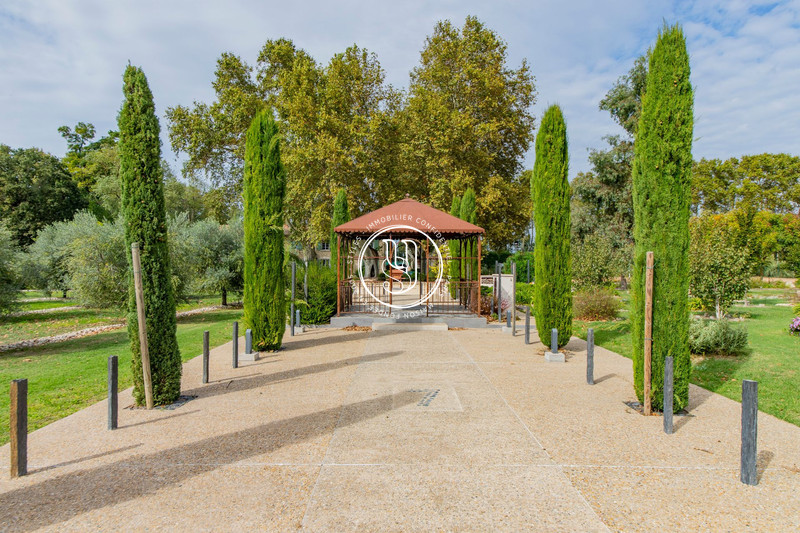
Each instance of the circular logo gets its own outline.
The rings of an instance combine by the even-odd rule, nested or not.
[[[362,287],[377,303],[396,309],[409,309],[425,303],[436,291],[442,280],[444,261],[440,250],[435,241],[426,233],[409,225],[395,225],[381,229],[370,236],[361,249],[357,263],[358,274]],[[365,252],[370,249],[373,242],[379,239],[383,253],[383,257],[379,254],[378,259],[381,259],[380,270],[387,279],[381,283],[381,296],[376,295],[371,286],[376,287],[374,283],[368,283],[364,278],[365,260]],[[431,244],[438,257],[437,277],[433,284],[427,283],[425,288],[420,287],[419,273],[420,263],[420,246],[423,242]],[[412,231],[413,237],[391,238],[391,231],[400,229]],[[420,295],[415,298],[414,293]]]

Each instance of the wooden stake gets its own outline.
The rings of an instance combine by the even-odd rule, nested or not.
[[[20,379],[11,381],[10,392],[10,418],[9,422],[10,430],[10,477],[14,478],[27,475],[27,434],[28,430],[27,419],[27,379]]]
[[[643,381],[644,393],[643,391],[644,401],[643,409],[645,415],[651,415],[651,386],[652,344],[652,325],[653,303],[653,280],[654,256],[652,251],[646,252],[646,273],[645,296],[645,315],[644,348],[644,376]]]
[[[131,243],[137,311],[139,336],[142,367],[146,408],[153,409],[153,397],[151,371],[147,337],[145,309],[141,268],[140,252],[138,243]]]

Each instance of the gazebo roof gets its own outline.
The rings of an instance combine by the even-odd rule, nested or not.
[[[400,225],[410,226],[428,234],[435,238],[433,234],[439,233],[443,238],[461,238],[485,233],[484,229],[444,212],[409,198],[406,198],[385,206],[333,228],[336,233],[348,236],[370,235],[381,229],[391,226]],[[413,233],[412,231],[398,228],[391,233]]]

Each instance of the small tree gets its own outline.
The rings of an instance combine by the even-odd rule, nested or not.
[[[195,223],[189,227],[190,236],[189,241],[195,256],[194,266],[197,283],[195,287],[202,291],[221,295],[222,305],[227,305],[227,297],[230,292],[242,293],[243,287],[243,227],[241,217],[236,217],[227,224],[219,224],[215,219],[206,219]]]
[[[449,277],[451,281],[456,281],[459,279],[461,270],[460,259],[454,259],[461,256],[461,241],[454,239],[448,241],[448,246],[449,254],[451,258],[449,262]],[[461,203],[461,197],[454,194],[450,214],[456,217],[460,217]],[[449,286],[449,290],[451,298],[456,298],[457,287],[451,283]]]
[[[532,184],[532,193],[534,205],[534,220],[536,232],[534,309],[537,328],[541,342],[549,346],[551,328],[558,328],[558,346],[563,346],[568,343],[572,333],[572,281],[570,239],[570,187],[568,181],[568,152],[566,128],[562,112],[559,106],[553,105],[546,110],[536,140],[536,155]]]
[[[167,404],[175,401],[180,397],[181,375],[181,359],[176,336],[176,312],[171,273],[160,152],[160,129],[151,92],[143,71],[139,68],[129,65],[124,72],[124,101],[118,117],[119,137],[120,174],[122,189],[122,209],[125,221],[125,250],[130,268],[128,278],[128,309],[127,326],[131,345],[135,402],[140,405],[144,398],[142,367],[131,251],[131,243],[138,242],[141,252],[141,266],[154,404]]]
[[[459,217],[467,222],[474,224],[476,223],[476,196],[475,192],[472,188],[468,188],[461,200],[459,211]],[[467,279],[477,279],[477,260],[464,260],[462,265],[463,273],[463,277]],[[464,250],[463,257],[475,257],[477,253],[477,244],[468,241],[463,246]],[[469,265],[469,276],[467,276],[467,265]]]
[[[689,262],[690,288],[692,296],[699,298],[705,310],[714,311],[716,318],[721,320],[735,300],[742,299],[746,294],[749,286],[750,268],[748,261],[749,251],[738,247],[732,240],[724,225],[718,224],[714,217],[704,217],[690,221],[690,243]]]
[[[334,228],[350,220],[350,217],[346,192],[344,189],[340,189],[337,194],[335,199],[332,219],[329,245],[330,251],[330,264],[334,271],[337,267],[338,261],[337,235],[334,230]]]
[[[643,400],[645,263],[647,251],[654,251],[653,294],[652,367],[651,379],[652,405],[663,406],[663,373],[665,357],[672,356],[674,363],[674,408],[677,412],[688,404],[688,390],[691,367],[688,339],[688,291],[689,211],[692,162],[693,92],[690,82],[689,59],[682,30],[678,25],[661,29],[650,58],[645,92],[642,99],[642,110],[636,137],[633,171],[634,231],[635,248],[632,287],[631,327],[633,344],[634,387],[639,399]]]
[[[278,129],[270,110],[262,110],[256,114],[247,132],[244,177],[244,244],[245,252],[244,285],[244,320],[252,331],[254,345],[260,350],[276,350],[281,347],[286,321],[284,282],[283,272],[284,262],[283,204],[286,182],[285,174],[281,159]]]

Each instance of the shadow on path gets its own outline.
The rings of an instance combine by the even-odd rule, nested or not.
[[[350,414],[340,425],[349,425],[381,415],[396,408],[419,401],[421,395],[408,392],[394,395],[390,395],[277,421],[179,446],[166,450],[136,456],[114,463],[70,473],[0,495],[0,524],[28,531],[63,522],[83,513],[132,500],[180,483],[192,477],[212,471],[220,467],[272,452],[282,447],[333,432],[343,409],[347,409]]]
[[[182,395],[194,395],[205,398],[238,391],[247,390],[298,378],[308,375],[339,369],[361,363],[386,359],[403,353],[398,351],[384,352],[366,356],[360,356],[283,371],[270,374],[258,374],[253,377],[239,378],[232,378],[211,383],[205,386],[182,391]]]

